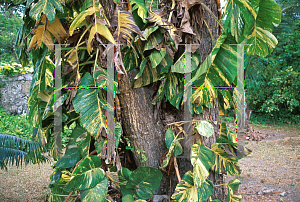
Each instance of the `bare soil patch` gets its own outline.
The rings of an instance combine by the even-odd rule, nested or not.
[[[268,201],[277,202],[300,202],[300,133],[298,130],[288,131],[284,134],[282,130],[274,131],[263,130],[271,135],[269,138],[262,141],[252,141],[246,142],[246,147],[252,150],[252,154],[243,159],[240,160],[240,163],[242,171],[241,175],[237,177],[241,182],[239,191],[243,196],[243,201],[248,202],[264,202]],[[236,177],[235,176],[226,177],[227,182]]]
[[[50,163],[46,163],[42,164],[28,164],[27,166],[23,166],[18,168],[15,166],[8,166],[8,171],[0,170],[0,202],[30,202],[45,201],[46,196],[49,191],[48,186],[50,182],[50,176],[53,171]]]

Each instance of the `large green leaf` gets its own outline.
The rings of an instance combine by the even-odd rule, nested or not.
[[[214,128],[212,124],[207,121],[202,120],[202,121],[197,122],[195,127],[200,135],[202,135],[206,137],[210,137],[214,132]]]
[[[215,143],[211,146],[211,150],[213,151],[213,163],[211,167],[215,172],[220,173],[218,174],[224,173],[231,176],[235,175],[239,175],[241,172],[237,158],[233,156],[228,154],[225,150],[225,148],[221,145],[223,144]]]
[[[147,10],[144,0],[130,0],[130,3],[132,7],[132,11],[138,10],[137,11],[137,13],[143,21],[145,23],[147,23],[147,19],[146,21],[147,15]]]
[[[97,95],[98,93],[98,89],[96,88],[89,88],[85,89],[79,89],[77,92],[76,97],[72,100],[75,111],[81,115],[80,117],[80,121],[83,127],[94,136],[96,136],[103,127],[105,128],[105,124],[99,99]],[[86,73],[82,79],[80,86],[81,87],[95,87],[97,86],[95,81],[92,76],[88,73]]]
[[[144,51],[153,49],[162,42],[163,38],[163,35],[160,30],[157,30],[150,34],[147,38],[147,40],[144,46]],[[150,32],[154,30],[158,28],[155,27],[153,28],[152,28],[153,30],[149,29],[149,31],[148,32],[144,32],[144,35],[148,35],[149,33]]]
[[[92,156],[86,157],[78,166],[74,171],[70,181],[64,189],[66,191],[80,190],[91,189],[95,187],[102,181],[106,179],[106,176],[104,171],[100,168],[101,164],[101,159],[94,155]],[[106,187],[101,185],[100,187],[104,188]]]
[[[171,70],[172,72],[181,73],[189,73],[197,69],[199,64],[200,64],[200,54],[197,52],[196,52],[191,55],[191,68],[185,68],[186,66],[185,55],[187,54],[183,53],[181,56],[176,62],[175,64],[171,66]]]
[[[194,177],[192,172],[188,171],[183,177],[181,182],[177,185],[174,194],[172,195],[172,199],[179,202],[203,202],[207,200],[212,194],[214,189],[213,186],[212,182],[210,180],[206,179],[204,183],[201,184],[201,186],[195,186],[194,183]]]
[[[227,202],[241,202],[242,200],[242,195],[238,194],[234,194],[236,193],[233,191],[237,191],[239,187],[239,186],[241,183],[238,179],[234,179],[230,181],[227,186],[228,189]]]
[[[204,183],[206,179],[209,175],[209,170],[211,166],[213,157],[213,154],[211,150],[203,145],[202,145],[200,141],[199,141],[193,145],[191,149],[191,162],[194,167],[193,169],[194,181],[196,187],[198,187],[202,185],[202,183]]]
[[[154,191],[160,186],[160,182],[162,178],[162,174],[161,173],[158,169],[151,167],[139,167],[131,173],[128,181],[126,185],[126,189],[134,189],[137,196],[142,199],[146,199],[150,198],[153,194]]]
[[[106,201],[106,197],[108,188],[108,185],[107,178],[104,178],[101,182],[97,184],[94,188],[88,189],[81,191],[80,196],[81,194],[81,201],[84,202],[89,202],[93,201],[102,202]]]
[[[72,147],[74,148],[68,148],[63,156],[58,160],[54,166],[56,167],[63,168],[69,168],[75,166],[77,162],[81,159],[81,156],[79,151],[77,147]]]
[[[253,1],[245,0],[229,0],[226,5],[225,7],[225,11],[223,16],[224,22],[224,28],[228,30],[238,43],[242,42],[245,38],[247,38],[252,29],[256,19],[258,11],[258,0]]]
[[[118,173],[119,181],[123,184],[120,184],[121,191],[124,196],[128,195],[126,194],[133,195],[135,194],[135,190],[133,189],[128,189],[127,190],[126,185],[129,180],[130,174],[131,176],[132,171],[129,170],[129,169],[122,167],[120,171]]]
[[[29,13],[30,17],[34,18],[36,21],[40,18],[41,14],[42,13],[46,14],[47,18],[49,19],[51,23],[54,22],[55,18],[55,8],[59,10],[61,12],[63,12],[63,7],[61,4],[64,2],[60,0],[39,0],[31,9]]]
[[[274,26],[276,27],[280,24],[281,20],[281,9],[279,5],[277,4],[275,0],[260,0],[259,3],[259,9],[257,18],[256,22],[257,26],[261,27],[262,29],[267,30],[271,32],[273,31]]]

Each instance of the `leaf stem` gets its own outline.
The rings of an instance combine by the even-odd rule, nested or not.
[[[176,173],[177,178],[179,183],[181,182],[181,178],[179,173],[177,161],[175,155],[174,157],[174,165]]]
[[[226,184],[220,184],[216,185],[213,185],[214,187],[219,186],[227,185],[226,186],[228,185]]]

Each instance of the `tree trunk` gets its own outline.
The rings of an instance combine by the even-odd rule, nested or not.
[[[183,110],[178,110],[163,101],[161,107],[153,106],[151,103],[159,85],[154,84],[149,86],[135,89],[131,88],[131,82],[137,73],[137,70],[128,71],[128,76],[123,75],[119,83],[119,87],[120,93],[119,98],[122,111],[121,116],[122,127],[125,135],[129,137],[132,146],[134,150],[133,155],[137,166],[149,166],[158,168],[161,166],[159,160],[166,149],[164,141],[164,135],[167,127],[166,124],[170,122],[179,121],[183,121]],[[201,53],[201,61],[204,61],[211,51],[214,45],[211,40],[211,36],[206,26],[202,20],[202,26],[199,26],[197,16],[204,18],[212,34],[213,39],[216,41],[218,34],[218,24],[205,9],[198,5],[190,9],[190,23],[198,37],[192,38],[185,37],[185,43],[198,43],[198,49]],[[172,194],[178,182],[174,175],[168,176],[164,171],[160,189],[156,191],[156,194],[164,194],[168,193]],[[218,121],[218,102],[215,100],[211,109],[206,108],[201,115],[195,115],[192,119]],[[193,168],[189,159],[183,158],[178,158],[178,164],[181,177],[189,170]],[[225,201],[225,190],[223,186],[216,186],[212,198]],[[224,184],[223,176],[210,171],[209,179],[215,184]],[[204,139],[206,145],[211,146],[219,136],[219,127],[216,123],[214,135],[209,138]],[[212,11],[217,16],[218,14],[216,0],[205,0],[204,2]],[[147,161],[143,162],[141,154],[138,154],[137,150],[146,152],[143,154],[147,157]]]

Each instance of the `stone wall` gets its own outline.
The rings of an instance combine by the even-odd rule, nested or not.
[[[30,74],[26,74],[24,75],[18,75],[10,77],[7,77],[3,75],[0,75],[0,106],[4,109],[5,109],[7,113],[14,114],[22,114],[27,112],[28,104],[27,106],[27,101],[29,97],[30,85],[31,85],[32,75]]]

